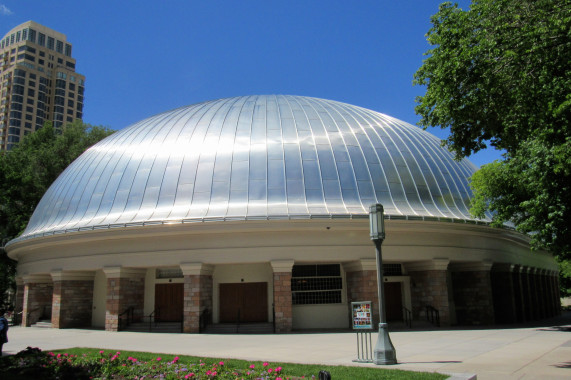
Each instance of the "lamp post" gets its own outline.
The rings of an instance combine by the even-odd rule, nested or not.
[[[397,363],[395,349],[390,339],[387,327],[386,318],[384,293],[383,270],[381,246],[385,238],[384,211],[382,204],[375,204],[370,206],[369,220],[370,224],[370,238],[374,242],[376,249],[377,273],[378,296],[379,310],[379,315],[380,321],[378,329],[378,340],[373,352],[373,362],[377,365],[388,365]]]

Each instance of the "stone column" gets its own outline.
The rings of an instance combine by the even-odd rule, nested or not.
[[[16,324],[22,324],[24,294],[25,288],[24,281],[22,277],[16,277],[16,284],[17,288],[16,293],[14,311],[14,318],[16,318]]]
[[[47,318],[51,316],[51,310],[53,290],[53,286],[51,278],[49,275],[29,275],[23,277],[24,283],[23,308],[22,319],[22,326],[28,327],[40,320],[42,318]]]
[[[534,300],[533,294],[532,283],[530,279],[531,275],[531,268],[527,267],[523,267],[521,272],[522,276],[522,283],[523,295],[525,302],[525,306],[524,310],[525,314],[525,320],[529,321],[533,320],[533,312],[534,304],[533,300]]]
[[[492,290],[494,310],[495,319],[496,323],[513,323],[517,322],[516,298],[516,293],[514,287],[514,282],[513,278],[515,266],[510,264],[494,264],[492,270]],[[517,297],[521,297],[518,292]]]
[[[431,261],[415,262],[405,264],[406,269],[410,276],[412,289],[411,288],[412,307],[413,317],[416,319],[424,319],[426,316],[426,305],[434,307],[439,311],[440,321],[441,325],[445,325],[455,324],[456,318],[454,304],[452,297],[450,273],[448,271],[449,259],[443,258],[438,258]]]
[[[51,274],[54,286],[52,305],[52,327],[58,328],[91,327],[93,300],[94,279],[95,275],[93,272],[70,272],[56,271]]]
[[[531,312],[533,320],[538,320],[541,318],[540,297],[540,293],[538,279],[538,274],[539,270],[536,268],[531,268],[529,273],[530,275],[529,280],[530,278],[530,291],[532,299],[532,308]]]
[[[493,324],[495,320],[494,313],[494,306],[492,289],[491,272],[492,262],[484,261],[486,262],[464,263],[454,264],[451,268],[454,299],[456,307],[456,315],[458,324],[479,325],[489,325]]]
[[[183,316],[183,333],[199,333],[201,326],[200,320],[202,313],[208,319],[203,323],[207,324],[212,322],[213,297],[213,283],[212,274],[215,267],[201,263],[181,263],[180,266],[184,276],[184,293]]]
[[[344,269],[346,273],[347,291],[348,303],[350,308],[351,302],[366,301],[372,301],[373,319],[373,326],[377,326],[379,322],[378,290],[377,281],[377,268],[376,259],[361,259],[358,261],[344,264]]]
[[[125,312],[128,308],[132,307],[135,320],[139,319],[143,316],[144,300],[144,282],[145,270],[120,267],[106,267],[103,270],[107,278],[107,290],[105,331],[119,331],[120,326],[119,321],[120,315]]]
[[[553,271],[552,270],[550,280],[551,278],[551,284],[554,303],[554,316],[559,316],[561,313],[561,301],[560,297],[559,280],[559,275],[558,271]]]
[[[279,260],[275,261],[271,261],[273,272],[274,314],[274,322],[276,333],[287,333],[292,331],[293,321],[291,284],[292,270],[294,264],[294,260]]]
[[[515,265],[513,272],[513,284],[515,304],[516,322],[526,322],[525,311],[525,301],[523,292],[522,277],[522,269],[521,265]]]

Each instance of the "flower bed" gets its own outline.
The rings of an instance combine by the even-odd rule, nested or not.
[[[44,352],[37,348],[28,348],[13,356],[6,358],[0,362],[0,375],[9,375],[11,379],[26,379],[30,378],[45,379],[87,379],[91,380],[102,379],[157,379],[247,379],[282,380],[298,378],[285,375],[282,367],[274,366],[269,363],[258,364],[249,364],[247,368],[227,367],[223,361],[209,362],[200,360],[196,363],[188,363],[176,357],[168,361],[159,356],[151,360],[140,360],[135,357],[123,355],[119,352],[96,351],[80,355],[72,355],[65,353]]]

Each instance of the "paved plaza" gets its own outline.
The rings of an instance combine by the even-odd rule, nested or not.
[[[458,374],[476,374],[479,380],[494,379],[571,379],[571,313],[562,317],[543,322],[535,326],[500,329],[439,329],[424,331],[393,331],[390,335],[397,352],[399,364],[385,368]],[[89,347],[118,350],[126,350],[225,358],[235,358],[276,362],[317,363],[332,365],[352,365],[375,366],[371,364],[358,364],[353,362],[357,351],[355,334],[347,332],[337,333],[301,333],[269,335],[161,334],[122,332],[108,332],[96,330],[28,328],[12,327],[9,332],[10,342],[4,346],[5,353],[13,354],[29,346],[38,347],[44,350],[61,349],[76,347]],[[377,337],[373,335],[373,346]]]

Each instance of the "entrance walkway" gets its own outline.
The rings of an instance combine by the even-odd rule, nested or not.
[[[571,379],[571,313],[562,317],[542,322],[540,326],[499,329],[441,329],[429,331],[397,331],[390,334],[397,353],[399,364],[385,368],[446,373],[476,373],[479,380],[494,379]],[[147,351],[160,353],[181,354],[210,357],[287,362],[375,366],[371,364],[358,364],[351,362],[356,356],[356,339],[354,333],[315,333],[264,335],[158,334],[70,329],[60,330],[50,329],[11,327],[9,333],[10,342],[3,347],[6,353],[13,354],[29,346],[38,347],[44,350],[61,349],[76,347],[89,347],[118,350]],[[377,340],[373,335],[373,346]]]

